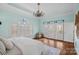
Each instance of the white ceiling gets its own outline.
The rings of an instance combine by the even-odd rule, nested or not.
[[[76,5],[77,4],[69,3],[71,4],[67,3],[41,3],[41,9],[44,11],[45,15],[44,17],[53,17],[57,16],[64,15],[71,13],[73,13],[75,9]],[[33,14],[33,10],[34,12],[37,8],[37,7],[36,3],[1,3],[0,5],[0,9],[4,9],[3,10],[12,12],[17,14],[24,15],[24,16],[27,15],[29,17],[35,17]]]

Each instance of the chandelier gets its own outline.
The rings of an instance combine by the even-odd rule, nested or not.
[[[40,3],[37,3],[38,9],[34,12],[33,13],[34,16],[39,17],[44,16],[44,12],[42,11],[40,7]]]

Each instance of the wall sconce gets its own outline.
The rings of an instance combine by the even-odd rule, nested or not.
[[[0,22],[0,26],[2,24],[1,20]]]

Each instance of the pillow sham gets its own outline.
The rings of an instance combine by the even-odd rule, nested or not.
[[[4,44],[7,50],[8,49],[12,49],[13,47],[13,43],[8,39],[1,37],[0,38],[0,39]]]
[[[5,46],[1,40],[0,43],[0,55],[4,55],[6,53],[6,49]]]

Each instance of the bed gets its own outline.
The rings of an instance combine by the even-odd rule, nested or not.
[[[4,46],[6,47],[0,48],[0,49],[2,49],[2,51],[0,50],[0,53],[1,55],[59,55],[60,54],[60,49],[48,46],[42,43],[42,42],[30,38],[27,38],[27,37],[13,37],[13,38],[5,39],[5,38],[0,38],[0,41],[2,41]],[[4,51],[4,54],[3,51]],[[9,42],[8,42],[9,41]],[[7,43],[7,44],[6,44]],[[1,46],[1,45],[0,46]],[[6,45],[6,46],[5,45]],[[3,49],[4,48],[4,49]]]

